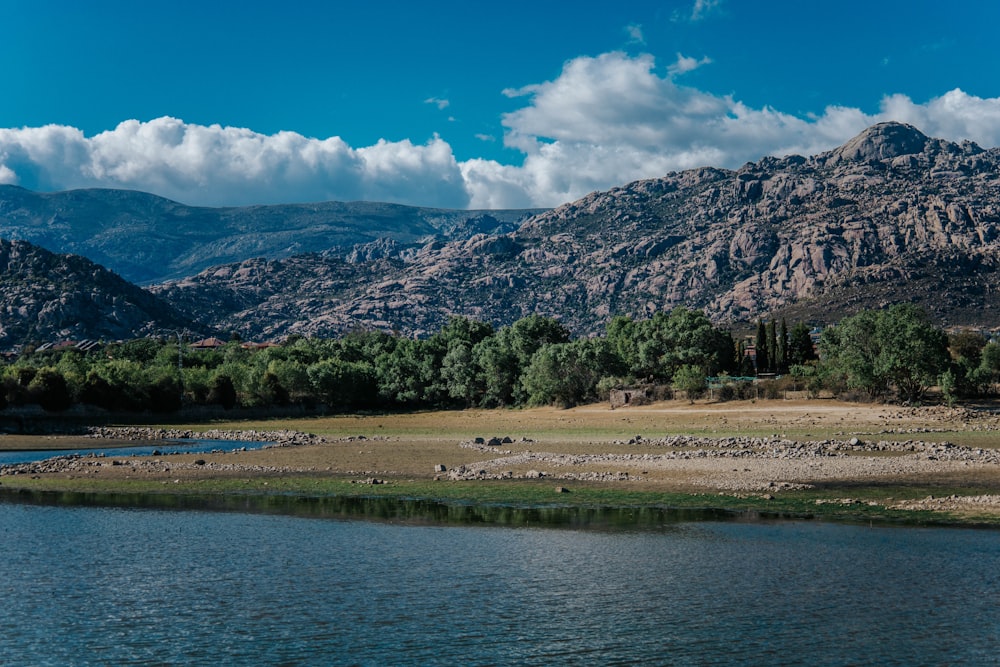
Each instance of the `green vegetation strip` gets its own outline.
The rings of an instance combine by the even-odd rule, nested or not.
[[[1000,527],[1000,517],[895,509],[885,506],[895,501],[946,495],[976,495],[984,490],[933,486],[867,487],[783,492],[776,496],[670,493],[581,485],[560,494],[550,482],[447,482],[395,481],[371,485],[340,479],[308,477],[161,481],[72,479],[20,479],[0,485],[0,501],[268,512],[301,515],[433,523],[642,528],[680,521],[808,519],[883,525],[963,526]]]

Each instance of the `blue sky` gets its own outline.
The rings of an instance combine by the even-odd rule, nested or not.
[[[318,2],[180,2],[0,0],[0,181],[43,191],[85,187],[123,187],[150,191],[190,204],[220,205],[363,198],[448,208],[554,206],[600,189],[699,165],[735,167],[768,154],[813,153],[835,147],[875,121],[909,121],[930,135],[1000,146],[1000,82],[995,33],[1000,21],[1000,2],[772,2],[741,0],[677,0],[661,2]]]

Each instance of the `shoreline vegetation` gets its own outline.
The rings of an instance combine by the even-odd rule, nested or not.
[[[446,411],[294,418],[202,424],[93,427],[83,435],[0,435],[0,449],[51,449],[55,459],[0,468],[0,497],[9,502],[52,502],[150,507],[181,507],[355,517],[396,521],[587,526],[653,526],[676,520],[788,518],[852,521],[874,524],[1000,526],[1000,405],[907,407],[818,399],[710,402],[667,401],[615,410],[602,403],[567,409],[548,408]],[[278,445],[258,450],[134,457],[64,457],[57,450],[150,441],[191,438],[264,441]]]

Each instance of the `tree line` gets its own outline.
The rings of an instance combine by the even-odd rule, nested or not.
[[[1000,366],[997,344],[965,335],[951,340],[914,308],[899,307],[882,312],[864,312],[824,331],[818,359],[807,326],[801,322],[789,329],[785,322],[758,322],[755,366],[743,341],[737,343],[729,332],[713,326],[702,312],[681,307],[640,320],[619,316],[609,321],[603,336],[576,338],[556,319],[532,315],[500,328],[467,318],[454,316],[440,331],[423,340],[374,331],[356,331],[338,338],[291,337],[281,345],[258,350],[246,349],[236,340],[216,349],[195,349],[168,336],[113,343],[87,353],[72,348],[26,354],[0,370],[0,407],[33,403],[55,412],[79,403],[114,411],[173,412],[185,406],[264,408],[290,406],[340,411],[556,405],[567,406],[605,399],[612,387],[639,384],[668,385],[694,396],[705,389],[708,376],[735,384],[739,376],[786,374],[806,384],[811,391],[860,392],[873,399],[888,398],[893,391],[906,400],[919,400],[930,385],[940,384],[947,396],[958,397],[984,391],[996,381]]]

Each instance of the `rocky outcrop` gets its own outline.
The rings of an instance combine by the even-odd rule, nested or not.
[[[94,339],[117,340],[174,330],[201,332],[207,328],[182,315],[161,299],[127,282],[113,273],[82,257],[55,254],[25,241],[7,241],[0,238],[0,349],[31,342],[41,343],[69,339]]]
[[[288,446],[317,444],[325,441],[323,438],[314,434],[291,430],[264,431],[256,430],[228,430],[212,429],[200,431],[146,427],[122,427],[100,426],[87,429],[86,437],[92,438],[131,441],[186,440],[192,439],[246,442],[259,442],[270,443],[276,446]]]
[[[510,234],[426,245],[394,264],[359,263],[350,281],[319,293],[286,279],[283,295],[254,306],[245,301],[239,310],[218,312],[217,321],[235,322],[243,333],[281,330],[326,336],[361,326],[419,334],[438,330],[454,313],[505,325],[532,312],[557,317],[578,334],[599,332],[613,314],[641,316],[680,305],[703,309],[718,323],[747,321],[774,314],[827,323],[863,308],[877,308],[904,301],[924,306],[938,322],[998,326],[1000,311],[1000,149],[985,150],[969,142],[958,144],[928,137],[912,126],[885,122],[870,128],[836,150],[814,156],[768,157],[734,171],[704,167],[595,193],[534,217]],[[210,280],[204,275],[162,293],[174,303]],[[321,274],[321,261],[310,260]]]

